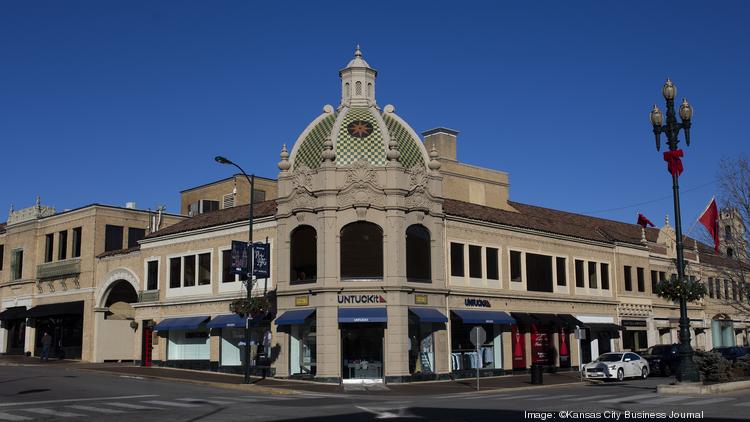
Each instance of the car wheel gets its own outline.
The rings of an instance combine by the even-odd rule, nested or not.
[[[641,378],[643,379],[647,379],[649,372],[647,367],[646,369],[645,365],[642,369],[641,374]]]
[[[623,381],[624,379],[624,371],[621,367],[617,372],[617,380],[619,381]]]

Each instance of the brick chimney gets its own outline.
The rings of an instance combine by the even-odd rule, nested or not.
[[[442,127],[431,129],[422,133],[427,151],[431,151],[433,144],[438,152],[438,158],[454,161],[457,161],[457,136],[459,132],[454,130]]]

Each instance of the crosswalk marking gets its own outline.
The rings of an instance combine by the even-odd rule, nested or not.
[[[125,413],[125,411],[121,410],[109,409],[101,407],[88,406],[84,405],[71,405],[66,407],[73,408],[79,410],[83,410],[92,412],[96,412],[106,414],[118,414]]]
[[[649,393],[647,394],[643,394],[631,396],[621,397],[605,400],[599,401],[599,403],[619,403],[629,401],[637,400],[645,398],[650,398],[655,396],[655,394],[653,393]]]
[[[575,397],[577,395],[573,395],[570,394],[566,395],[559,395],[545,396],[537,398],[532,398],[528,400],[535,401],[541,400],[556,399],[562,399],[571,397]]]
[[[717,398],[713,398],[701,400],[687,402],[685,403],[680,403],[683,405],[702,405],[711,404],[729,401],[735,400],[735,398],[729,397],[719,397]]]
[[[129,403],[109,402],[111,403],[106,403],[107,405],[124,408],[128,409],[139,410],[144,410],[155,409],[155,407],[153,407],[138,405]]]
[[[690,399],[692,397],[686,396],[672,396],[670,397],[665,397],[649,400],[639,402],[639,404],[662,404],[669,403],[686,400]]]
[[[57,410],[41,408],[36,409],[23,409],[23,411],[28,412],[44,415],[52,416],[57,417],[79,417],[86,416],[82,414]]]
[[[564,401],[576,402],[581,401],[589,401],[599,399],[607,398],[613,396],[610,394],[603,394],[605,395],[600,395],[588,396],[566,399]]]
[[[198,404],[205,403],[217,405],[228,405],[235,404],[233,401],[219,400],[197,399],[195,398],[181,398],[176,400]]]
[[[32,420],[32,418],[21,416],[11,414],[3,412],[0,412],[0,420],[11,421],[25,421]]]
[[[151,400],[149,401],[143,401],[143,403],[152,404],[163,406],[180,407],[198,407],[200,406],[196,404],[192,404],[177,402],[170,401],[156,400]]]

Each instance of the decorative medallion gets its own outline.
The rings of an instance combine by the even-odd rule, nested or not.
[[[373,131],[373,125],[369,122],[362,120],[355,120],[347,125],[347,130],[350,135],[357,138],[364,138],[370,135]]]

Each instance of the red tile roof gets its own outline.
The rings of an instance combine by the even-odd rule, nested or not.
[[[249,205],[243,205],[210,212],[204,213],[179,222],[146,236],[146,239],[154,238],[206,228],[247,220],[249,211]],[[254,204],[254,218],[266,217],[275,215],[277,209],[275,200],[269,200]]]

